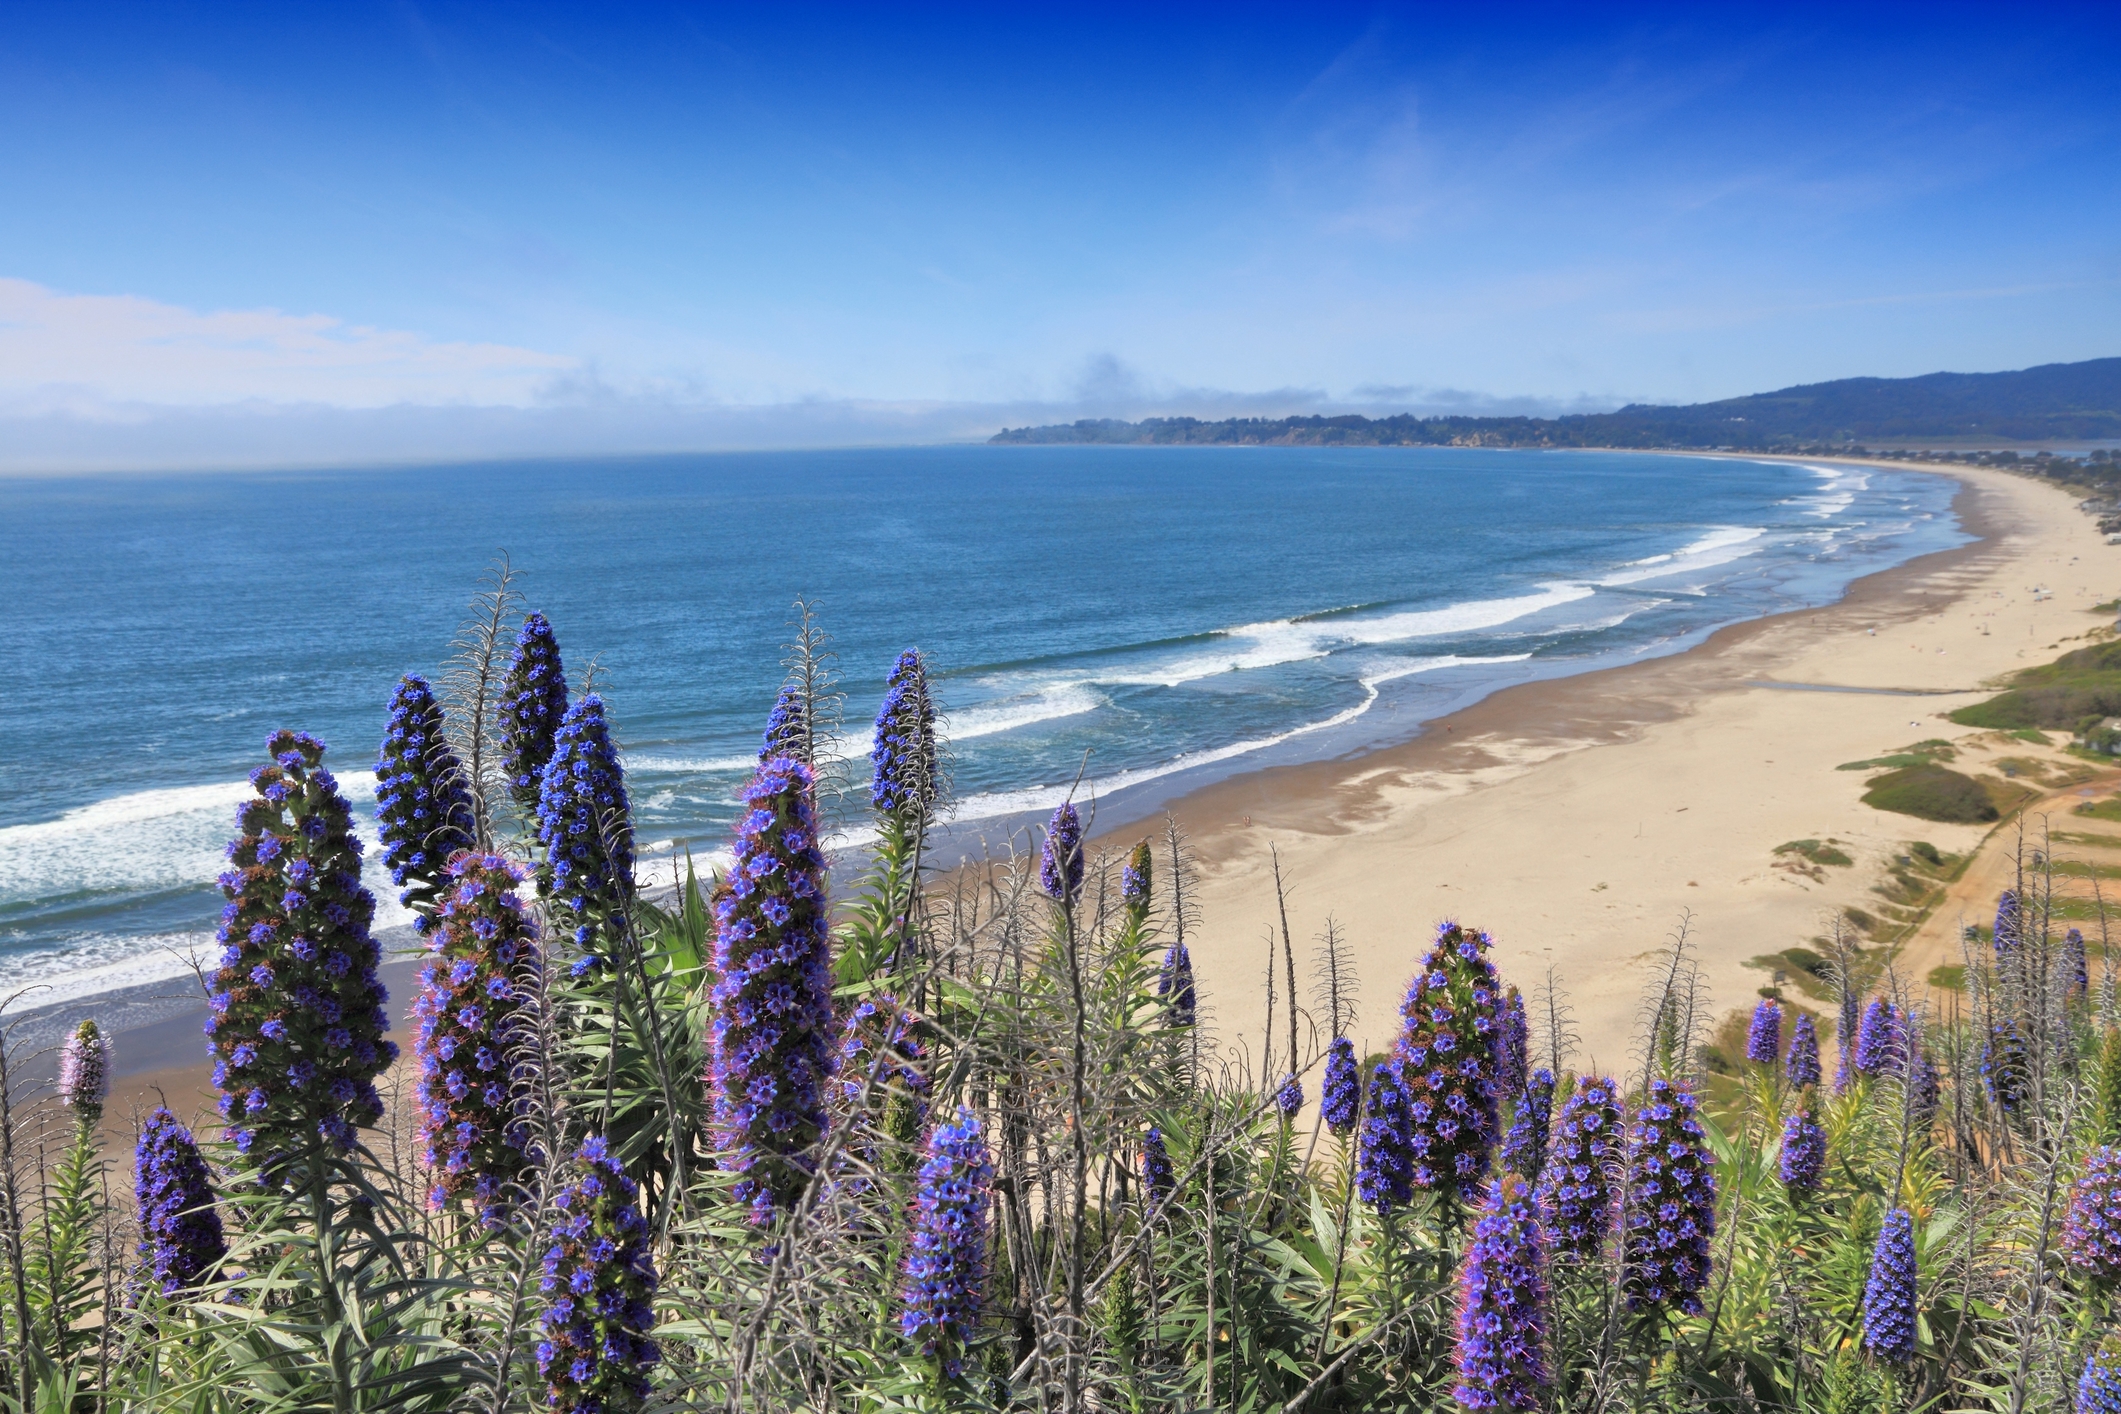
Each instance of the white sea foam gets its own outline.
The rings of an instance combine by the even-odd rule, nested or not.
[[[1064,681],[949,713],[945,732],[952,741],[963,741],[1003,733],[1038,723],[1066,718],[1097,710],[1108,701],[1086,681]]]
[[[211,932],[150,935],[104,935],[78,940],[54,951],[0,957],[0,1002],[19,995],[17,1009],[31,1009],[151,983],[169,983],[172,994],[190,986],[194,962],[211,971],[217,946]]]
[[[977,795],[958,802],[953,813],[958,821],[973,821],[1052,809],[1070,798],[1096,798],[1171,775],[1248,755],[1302,737],[1341,726],[1362,717],[1378,700],[1380,684],[1413,675],[1457,666],[1519,662],[1532,656],[1528,653],[1487,657],[1441,656],[1411,660],[1381,669],[1360,679],[1364,700],[1330,716],[1271,735],[1186,753],[1158,765],[1126,770],[1076,786],[1043,786]]]
[[[225,844],[234,835],[234,808],[251,794],[248,782],[236,781],[121,794],[68,811],[56,819],[0,829],[0,901],[17,904],[80,897],[149,894],[211,885],[225,866]],[[149,935],[97,934],[74,940],[52,951],[0,958],[0,996],[31,983],[48,983],[62,991],[40,991],[32,1005],[178,975],[184,969],[171,958],[170,947],[210,939],[221,905],[209,895],[199,899],[199,932]],[[336,777],[355,812],[356,828],[365,841],[363,881],[377,899],[376,927],[392,927],[411,922],[380,860],[371,813],[375,781],[371,772],[349,772]]]
[[[1757,553],[1765,547],[1757,543],[1767,534],[1766,528],[1725,526],[1715,528],[1697,540],[1675,551],[1635,561],[1597,580],[1601,587],[1620,587],[1716,567]]]
[[[1095,675],[1093,682],[1173,687],[1232,671],[1242,671],[1325,657],[1340,648],[1397,643],[1493,628],[1595,594],[1595,586],[1568,581],[1538,585],[1537,592],[1367,617],[1306,618],[1267,621],[1216,631],[1217,646],[1198,649],[1167,664],[1142,670]]]
[[[727,773],[748,772],[759,763],[756,754],[696,757],[622,753],[622,767],[626,772],[689,773]]]
[[[1808,465],[1804,468],[1820,478],[1823,484],[1818,492],[1811,496],[1795,498],[1787,503],[1806,507],[1805,514],[1824,519],[1840,513],[1853,504],[1856,495],[1868,489],[1870,482],[1869,473],[1861,468]]]

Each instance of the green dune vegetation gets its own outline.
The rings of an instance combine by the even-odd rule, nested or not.
[[[2069,731],[2082,734],[2098,730],[2104,719],[2121,713],[2121,640],[2073,650],[2051,663],[2022,670],[2013,675],[2006,690],[1989,699],[1951,712],[1950,720],[1962,725],[2008,730],[2034,728]]]

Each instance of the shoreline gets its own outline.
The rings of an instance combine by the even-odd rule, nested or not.
[[[1779,691],[1842,684],[1773,680],[1792,654],[1762,642],[1842,633],[1860,616],[1863,628],[1918,623],[1974,592],[1967,580],[2012,561],[2018,496],[2057,502],[2081,527],[2084,547],[2098,542],[2091,523],[2062,489],[1983,468],[1834,460],[1949,476],[1960,484],[1950,507],[1962,530],[1979,538],[1852,580],[1835,603],[1726,624],[1680,652],[1494,689],[1469,705],[1427,720],[1410,739],[1337,758],[1241,769],[1137,807],[1122,827],[1097,826],[1096,842],[1118,847],[1167,808],[1187,832],[1202,869],[1198,894],[1207,923],[1191,941],[1205,1001],[1251,995],[1253,1002],[1220,1007],[1226,1045],[1256,1032],[1258,927],[1264,919],[1260,883],[1268,843],[1280,848],[1292,878],[1291,926],[1306,946],[1330,905],[1352,929],[1378,912],[1378,894],[1418,890],[1449,911],[1451,878],[1427,888],[1404,871],[1395,826],[1415,820],[1415,834],[1433,834],[1432,807],[1483,796],[1583,754],[1584,745],[1627,746],[1697,714],[1707,699],[1756,696],[1852,701],[1841,691]],[[205,1007],[178,981],[74,998],[17,1017],[39,1031],[65,1014],[121,1015],[105,1025],[114,1042],[114,1118],[127,1094],[195,1088],[204,1096],[207,1068],[196,1034]],[[1578,1020],[1594,1056],[1618,1057],[1614,976],[1661,939],[1661,926],[1627,952],[1569,950],[1576,974]],[[1385,941],[1368,925],[1354,941],[1358,966],[1371,991],[1356,1032],[1378,1032],[1391,1009],[1379,987],[1398,987],[1428,943],[1424,919]],[[1962,683],[1860,684],[1855,692],[1920,718],[1978,685],[1983,672]],[[1482,890],[1459,883],[1475,921],[1498,933],[1497,964],[1530,995],[1530,960],[1556,949],[1513,940],[1514,929],[1493,928]],[[395,1013],[409,1004],[416,961],[388,962]],[[1328,901],[1318,883],[1352,874],[1377,876],[1379,888],[1342,888]],[[1967,829],[1878,815],[1921,837]],[[1336,870],[1305,867],[1323,844],[1348,857]],[[45,1068],[26,1055],[15,1078],[33,1084]],[[977,821],[973,833],[997,836],[1019,821]],[[1541,891],[1538,881],[1516,880],[1511,892]],[[1922,698],[1895,700],[1889,694],[1912,690]],[[128,1027],[124,1016],[157,1012]],[[1585,976],[1601,979],[1586,995]]]
[[[1550,963],[1570,996],[1584,1064],[1624,1064],[1645,976],[1637,966],[1684,926],[1696,945],[1713,1017],[1750,1002],[1771,976],[1744,963],[1820,936],[1829,917],[1866,901],[1879,866],[1917,839],[1955,853],[1976,849],[1993,827],[1939,824],[1877,811],[1858,803],[1865,774],[1834,769],[1924,739],[1980,736],[1939,719],[1988,693],[1986,679],[2061,651],[2060,642],[2104,625],[2081,610],[2112,596],[2121,562],[2100,562],[2103,539],[2064,488],[1989,469],[1893,462],[1876,464],[1949,476],[1961,483],[1952,508],[1974,540],[1852,581],[1836,603],[1726,625],[1683,653],[1500,689],[1470,707],[1429,721],[1416,739],[1347,760],[1270,767],[1190,792],[1170,806],[1198,857],[1202,926],[1188,939],[1202,991],[1230,1044],[1262,1035],[1262,930],[1277,917],[1268,874],[1270,845],[1290,881],[1290,930],[1306,955],[1329,912],[1349,937],[1364,993],[1352,1035],[1360,1051],[1387,1038],[1400,988],[1429,944],[1429,925],[1451,916],[1493,932],[1497,967],[1529,997]],[[1856,856],[1856,866],[1817,880],[1777,865],[1777,844],[1831,836]],[[2028,569],[2052,592],[2026,596]]]

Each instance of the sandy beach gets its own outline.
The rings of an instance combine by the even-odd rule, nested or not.
[[[1502,691],[1401,746],[1352,761],[1255,772],[1195,793],[1174,810],[1200,857],[1203,925],[1193,950],[1204,1002],[1224,1040],[1258,1046],[1266,996],[1267,928],[1276,918],[1268,851],[1279,852],[1301,969],[1329,914],[1349,940],[1362,984],[1357,1047],[1387,1042],[1402,992],[1438,921],[1452,918],[1490,931],[1503,977],[1529,990],[1553,966],[1572,1003],[1581,1066],[1625,1065],[1654,955],[1682,925],[1697,948],[1714,1015],[1750,1004],[1770,975],[1746,961],[1815,939],[1845,907],[1876,908],[1883,869],[1917,840],[1958,855],[1992,842],[1904,951],[1903,973],[1957,957],[1958,924],[1993,912],[1999,827],[1941,824],[1875,810],[1858,800],[1872,772],[1835,769],[1931,738],[1950,739],[1962,753],[1954,768],[1978,775],[2005,758],[2067,784],[2047,806],[2111,781],[2053,752],[1945,721],[1997,675],[2052,658],[2111,626],[2089,610],[2121,589],[2121,547],[2108,547],[2069,492],[2009,473],[1954,467],[1959,517],[1981,540],[1857,582],[1840,604],[1729,627],[1686,654]],[[1775,848],[1802,839],[1834,841],[1853,865],[1818,869]]]

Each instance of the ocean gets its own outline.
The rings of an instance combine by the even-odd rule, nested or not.
[[[505,550],[527,603],[552,619],[575,687],[593,671],[619,735],[643,852],[656,859],[720,851],[778,683],[793,600],[806,596],[833,637],[846,698],[844,748],[859,759],[890,663],[907,646],[928,654],[946,717],[957,838],[994,837],[1075,791],[1097,802],[1101,827],[1142,817],[1217,774],[1370,751],[1502,686],[1685,649],[1723,624],[1836,600],[1850,580],[1967,539],[1950,512],[1954,482],[1919,471],[1607,452],[1405,449],[964,446],[253,474],[0,479],[0,659],[17,703],[0,721],[0,999],[31,985],[30,1007],[178,975],[217,922],[220,850],[268,734],[283,725],[314,732],[362,812],[387,700],[400,673],[441,674],[480,578]],[[844,844],[859,845],[865,775],[857,758],[837,812]],[[404,920],[385,879],[372,876],[383,924]]]

